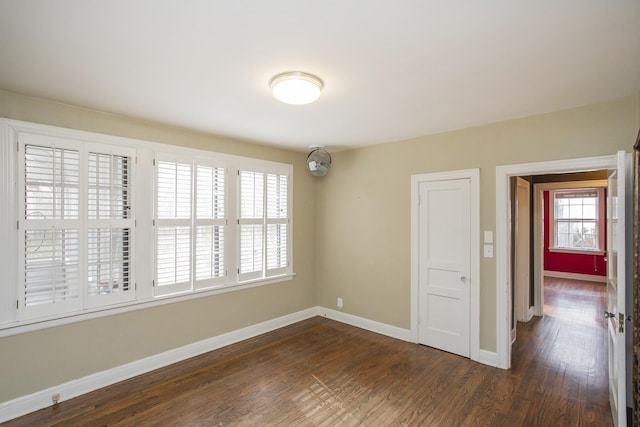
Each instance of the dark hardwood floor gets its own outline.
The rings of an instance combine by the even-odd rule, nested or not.
[[[425,426],[612,426],[607,391],[606,335],[601,314],[604,310],[604,285],[553,280],[546,285],[545,317],[518,324],[518,337],[513,350],[513,368],[508,371],[493,368],[439,350],[400,341],[323,318],[317,317],[105,388],[13,420],[6,424],[12,426],[66,425],[73,426],[132,426],[386,426],[390,425]]]

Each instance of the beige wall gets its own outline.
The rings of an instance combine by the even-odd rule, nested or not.
[[[495,231],[495,166],[502,165],[613,154],[618,150],[631,151],[638,129],[638,96],[616,101],[494,124],[360,149],[334,153],[331,173],[324,178],[318,187],[317,239],[319,305],[336,309],[336,297],[343,297],[344,312],[403,328],[410,328],[410,176],[416,174],[473,168],[481,168],[481,230]],[[481,258],[480,347],[489,351],[496,351],[496,259]]]
[[[0,339],[0,403],[91,374],[220,334],[312,307],[316,305],[315,261],[316,181],[304,169],[305,153],[269,148],[152,123],[83,109],[0,91],[0,117],[9,118],[215,151],[294,164],[293,220],[294,224],[294,271],[297,275],[292,281],[177,303],[8,337]]]
[[[297,275],[292,281],[106,317],[0,339],[0,402],[5,401],[193,342],[317,305],[335,309],[336,297],[344,298],[344,312],[403,328],[409,328],[410,286],[410,178],[412,174],[472,168],[481,168],[481,229],[495,231],[495,165],[610,154],[620,149],[631,150],[640,120],[640,96],[576,109],[366,148],[334,153],[331,174],[319,179],[310,176],[304,169],[305,153],[265,147],[130,118],[107,114],[0,91],[0,116],[28,121],[290,163],[294,164],[294,270]],[[496,348],[495,260],[481,258],[481,348],[492,351]]]

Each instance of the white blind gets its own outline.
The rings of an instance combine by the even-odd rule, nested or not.
[[[128,157],[90,152],[88,156],[88,219],[124,219],[129,218],[129,199],[130,195],[129,188],[130,181],[129,166],[130,159]]]
[[[196,221],[195,244],[195,279],[200,282],[205,280],[222,278],[226,276],[225,257],[225,234],[226,226],[225,169],[221,167],[216,167],[204,165],[196,165]]]
[[[198,164],[196,173],[197,187],[196,195],[197,213],[197,219],[221,219],[225,218],[225,168],[200,165]]]
[[[157,167],[157,218],[162,219],[187,219],[191,218],[191,183],[192,179],[191,174],[191,165],[187,163],[182,163],[159,160]]]
[[[88,275],[88,295],[103,295],[130,290],[131,282],[130,267],[131,267],[130,238],[130,228],[105,227],[105,228],[88,229],[88,248],[87,253]]]
[[[258,219],[263,218],[264,206],[264,174],[250,171],[240,171],[240,219]]]
[[[76,299],[80,297],[80,261],[79,196],[80,156],[78,150],[32,145],[24,145],[24,221],[22,226],[24,230],[23,241],[23,307],[53,304]]]
[[[46,304],[53,304],[78,298],[80,294],[79,239],[79,229],[68,229],[50,228],[45,230],[39,229],[27,229],[24,233],[24,306],[29,307]]]
[[[156,277],[158,286],[163,286],[181,283],[189,282],[191,277],[191,227],[185,226],[158,226],[157,231]]]
[[[267,174],[267,218],[272,219],[286,219],[288,214],[288,177],[285,175]]]
[[[286,268],[288,265],[288,199],[288,176],[276,174],[267,174],[267,207],[266,260],[267,276],[271,271]]]
[[[239,243],[240,255],[239,274],[247,279],[261,277],[263,268],[264,240],[264,223],[263,219],[264,211],[264,173],[240,170],[239,172],[240,182],[240,194]]]
[[[156,168],[156,283],[157,287],[168,287],[172,285],[181,284],[185,287],[190,287],[192,250],[191,246],[192,186],[192,164],[184,162],[158,160]]]
[[[79,219],[79,178],[80,158],[78,150],[63,149],[52,147],[45,147],[33,145],[25,145],[25,219]]]
[[[89,296],[106,295],[131,290],[131,263],[132,227],[130,199],[130,169],[131,159],[127,156],[93,152],[88,152],[88,206],[87,213],[89,221],[89,227],[87,235],[87,250],[88,292]]]
[[[240,224],[240,261],[239,272],[241,275],[250,273],[261,272],[263,264],[263,224]]]

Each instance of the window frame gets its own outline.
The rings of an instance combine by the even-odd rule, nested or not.
[[[599,186],[593,186],[571,187],[567,186],[566,188],[557,188],[549,190],[549,204],[548,208],[549,222],[549,251],[557,253],[565,253],[599,255],[604,255],[606,251],[606,206],[605,187]],[[556,242],[557,238],[556,232],[558,219],[555,214],[555,194],[572,193],[577,194],[582,193],[592,193],[595,191],[597,195],[597,218],[595,218],[598,235],[598,247],[594,249],[584,248],[565,247],[557,246]]]
[[[0,236],[7,243],[0,247],[0,269],[7,272],[5,281],[0,284],[0,338],[30,331],[157,306],[292,280],[295,276],[293,269],[293,204],[293,165],[220,153],[192,148],[76,130],[9,119],[0,117],[0,196],[4,202],[0,207]],[[18,135],[22,133],[62,139],[89,147],[93,144],[103,147],[111,147],[116,151],[124,149],[132,150],[133,183],[130,188],[134,211],[131,217],[134,223],[131,261],[135,267],[131,281],[135,298],[129,301],[116,301],[112,304],[94,307],[86,304],[78,310],[55,314],[45,314],[41,317],[21,318],[17,306],[19,278],[17,250],[20,230],[16,227],[19,217],[20,200],[24,198],[24,190],[19,188],[19,150]],[[157,294],[154,287],[155,271],[155,169],[153,162],[159,153],[170,156],[187,158],[191,161],[207,165],[223,166],[226,170],[225,181],[225,205],[226,209],[224,258],[227,272],[226,280],[198,283],[191,289],[177,293]],[[287,269],[281,274],[242,282],[236,273],[238,245],[236,241],[237,231],[237,175],[240,168],[267,171],[282,171],[288,175],[288,197],[289,231],[287,241],[289,263]],[[86,163],[81,167],[89,168]]]

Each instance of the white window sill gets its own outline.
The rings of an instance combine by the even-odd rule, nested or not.
[[[232,283],[208,289],[166,295],[109,306],[85,310],[60,316],[61,315],[8,323],[0,325],[0,338],[19,334],[97,318],[105,317],[142,309],[211,296],[219,294],[279,283],[292,280],[296,276],[295,272],[282,275],[237,283]]]
[[[579,249],[561,248],[549,248],[549,252],[556,253],[562,253],[582,255],[591,255],[604,256],[606,251],[598,250]]]

